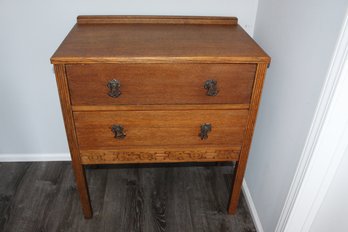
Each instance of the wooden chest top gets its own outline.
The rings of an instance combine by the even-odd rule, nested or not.
[[[270,58],[255,42],[237,23],[237,19],[233,17],[171,17],[141,16],[134,17],[114,16],[79,16],[77,23],[73,28],[52,57],[51,62],[55,64],[64,63],[165,63],[255,63],[269,63]]]

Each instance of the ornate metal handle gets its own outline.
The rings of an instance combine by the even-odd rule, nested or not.
[[[211,124],[209,123],[204,123],[206,124],[202,124],[200,130],[199,137],[200,135],[201,140],[207,139],[208,137],[208,132],[211,132],[212,128]]]
[[[217,85],[217,81],[215,80],[207,80],[204,84],[204,88],[207,89],[207,95],[210,96],[216,96],[218,94]]]
[[[115,124],[114,126],[113,124],[111,129],[114,134],[115,134],[114,138],[117,139],[124,139],[126,136],[126,132],[125,134],[123,126],[119,124]]]
[[[120,81],[114,79],[110,81],[109,81],[107,85],[107,86],[110,90],[111,91],[107,94],[111,97],[116,98],[120,96],[121,94],[120,88],[121,86]]]

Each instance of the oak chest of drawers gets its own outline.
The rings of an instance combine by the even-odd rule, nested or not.
[[[233,214],[236,210],[250,146],[265,73],[270,59],[267,55],[241,28],[234,17],[113,16],[79,16],[76,24],[50,60],[54,66],[73,167],[85,218],[92,217],[92,212],[83,165],[98,164],[145,163],[172,162],[219,162],[234,161],[236,165],[228,212]]]

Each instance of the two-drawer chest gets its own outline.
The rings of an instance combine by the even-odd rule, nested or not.
[[[55,71],[67,136],[78,190],[80,195],[84,216],[89,219],[92,215],[87,182],[84,171],[84,165],[99,164],[189,162],[235,162],[234,176],[228,212],[234,213],[237,206],[255,123],[264,78],[270,58],[237,23],[237,18],[230,17],[128,16],[79,16],[76,24],[51,58]]]

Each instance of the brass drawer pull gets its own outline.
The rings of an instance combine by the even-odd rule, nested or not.
[[[116,98],[120,96],[121,94],[120,88],[121,86],[120,81],[114,79],[110,81],[109,81],[107,85],[107,86],[110,90],[111,91],[107,94],[111,97]]]
[[[217,81],[215,80],[207,80],[204,84],[204,88],[207,89],[207,95],[210,96],[216,96],[218,94],[217,85]]]
[[[114,134],[115,134],[114,138],[117,139],[119,139],[120,140],[125,138],[126,136],[126,132],[125,134],[123,126],[119,124],[115,124],[114,126],[113,124],[111,129]]]
[[[202,124],[200,130],[199,137],[200,135],[201,140],[208,139],[208,132],[211,132],[212,128],[211,124],[209,123],[204,123],[206,124]]]

